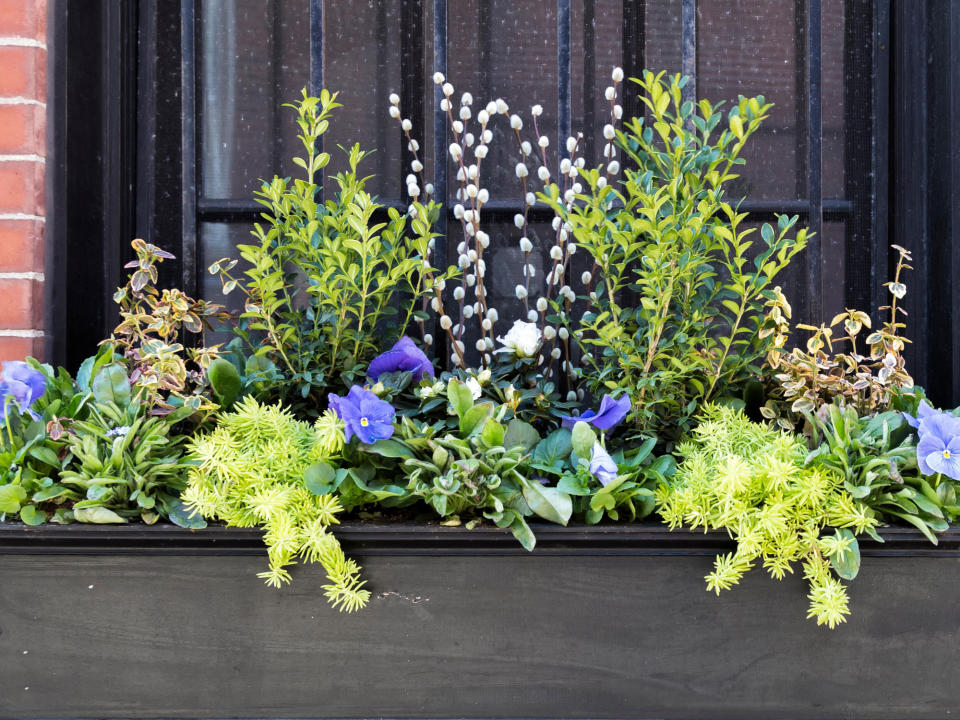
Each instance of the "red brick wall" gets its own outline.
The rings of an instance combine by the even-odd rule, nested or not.
[[[46,87],[46,0],[0,0],[0,360],[21,359],[27,355],[41,356],[43,352],[43,309],[45,194],[44,190]]]

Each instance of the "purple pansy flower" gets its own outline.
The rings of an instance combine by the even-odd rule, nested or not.
[[[409,338],[404,336],[389,350],[374,358],[368,367],[367,376],[376,381],[380,375],[384,373],[403,371],[412,371],[414,382],[419,382],[425,375],[434,376],[434,369],[431,361],[415,343]]]
[[[611,457],[599,442],[594,444],[589,467],[590,472],[598,479],[601,485],[605,486],[617,478],[618,471],[618,467]]]
[[[927,414],[919,424],[919,441],[917,447],[917,459],[920,470],[925,474],[941,473],[956,480],[960,480],[960,418],[954,417],[946,413],[937,412]]]
[[[0,418],[4,418],[8,408],[15,403],[18,407],[20,412],[27,412],[36,400],[42,396],[46,389],[46,379],[43,373],[35,369],[25,362],[19,361],[8,361],[3,363],[3,368],[0,374],[0,397],[2,397],[2,407],[0,407]]]
[[[609,395],[604,395],[598,412],[589,409],[579,416],[562,416],[562,427],[571,428],[578,421],[588,422],[598,429],[605,430],[611,429],[617,425],[625,418],[631,407],[631,401],[628,394],[624,394],[618,400]]]
[[[329,406],[345,424],[345,439],[349,442],[354,434],[365,444],[372,444],[379,440],[391,437],[394,431],[395,409],[391,404],[379,398],[373,393],[354,384],[345,398],[334,394],[329,394]]]

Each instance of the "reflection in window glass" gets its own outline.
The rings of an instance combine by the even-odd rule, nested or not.
[[[309,0],[285,0],[281,2],[266,0],[203,0],[199,5],[199,179],[202,196],[213,198],[247,198],[260,186],[260,178],[294,174],[297,168],[288,160],[299,148],[292,111],[281,105],[296,99],[309,78]]]
[[[795,3],[782,0],[774,3],[764,0],[737,0],[733,2],[699,3],[697,38],[697,91],[699,96],[715,103],[724,99],[726,107],[740,95],[751,96],[761,94],[774,106],[769,117],[746,145],[743,156],[747,161],[732,194],[756,199],[805,198],[805,143],[802,136],[807,108],[804,83],[805,21],[795,13]]]

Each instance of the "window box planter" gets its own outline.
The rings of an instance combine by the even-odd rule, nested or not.
[[[384,717],[942,718],[958,707],[955,675],[960,649],[960,530],[950,530],[934,548],[918,532],[884,529],[885,545],[863,541],[863,570],[850,585],[852,618],[832,632],[806,620],[806,584],[795,575],[778,584],[758,571],[718,598],[703,590],[712,555],[732,546],[722,533],[668,532],[664,526],[536,527],[538,549],[528,554],[505,531],[415,525],[351,524],[337,529],[347,551],[361,562],[374,597],[368,609],[350,616],[330,610],[322,596],[323,574],[319,566],[298,567],[291,585],[277,592],[254,576],[265,566],[259,532],[215,527],[193,532],[169,526],[0,526],[0,716],[21,718]]]

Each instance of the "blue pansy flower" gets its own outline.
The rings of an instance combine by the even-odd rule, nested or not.
[[[605,430],[611,429],[620,423],[625,418],[631,407],[631,401],[628,394],[624,394],[618,400],[609,395],[604,395],[598,412],[589,409],[579,416],[562,416],[562,427],[571,428],[578,421],[588,422],[598,429]]]
[[[414,382],[419,382],[425,375],[434,376],[434,369],[431,361],[415,343],[409,338],[404,336],[389,350],[376,357],[370,364],[367,371],[368,377],[375,381],[383,373],[406,371],[412,372]]]
[[[29,411],[34,402],[44,394],[46,389],[46,379],[43,373],[30,366],[28,363],[20,361],[8,361],[3,363],[3,368],[0,374],[0,397],[2,397],[2,407],[0,407],[0,419],[4,418],[9,407],[15,404],[21,413]]]
[[[919,429],[924,420],[942,413],[936,410],[928,403],[924,400],[920,404],[918,408],[917,417],[913,416],[906,412],[901,413],[906,422],[915,429]]]
[[[618,466],[599,442],[596,442],[593,447],[589,468],[591,474],[595,476],[604,487],[611,482],[616,479],[618,472]]]
[[[920,470],[925,474],[941,473],[956,480],[960,480],[960,419],[946,413],[936,412],[923,418],[919,425],[919,441],[917,447],[917,459]]]
[[[335,394],[329,394],[329,406],[345,424],[345,439],[349,442],[354,434],[360,438],[361,442],[368,444],[391,437],[394,431],[395,409],[391,404],[377,397],[374,393],[355,384],[344,398]]]

